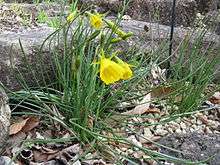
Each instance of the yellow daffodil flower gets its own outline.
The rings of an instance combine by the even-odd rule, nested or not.
[[[122,78],[123,75],[122,75],[124,72],[124,68],[120,65],[108,58],[106,58],[103,56],[102,55],[100,62],[100,77],[103,82],[107,85],[114,83],[118,81]]]
[[[77,12],[73,12],[69,14],[67,18],[67,22],[70,23],[74,20],[76,13]]]
[[[133,75],[133,73],[130,67],[131,66],[117,57],[114,57],[117,59],[118,63],[123,69],[122,75],[121,79],[126,80],[130,79]]]
[[[90,16],[90,22],[91,26],[97,30],[101,29],[102,28],[104,23],[103,24],[102,15],[97,13],[98,14],[89,14]]]

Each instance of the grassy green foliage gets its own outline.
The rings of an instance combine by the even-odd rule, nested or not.
[[[214,79],[214,75],[216,66],[220,61],[219,57],[217,55],[220,51],[215,49],[212,45],[207,45],[204,51],[204,38],[207,32],[206,30],[202,30],[197,36],[193,34],[186,36],[179,46],[174,55],[176,56],[176,60],[171,64],[170,69],[171,73],[170,77],[168,81],[170,81],[169,85],[173,90],[169,101],[171,105],[175,105],[179,109],[173,108],[172,113],[181,113],[190,112],[195,110],[199,108],[199,106],[215,91],[210,91],[210,93],[207,93],[208,85],[212,83]],[[192,41],[192,36],[195,36],[194,41]]]
[[[127,89],[129,86],[127,81],[123,81],[117,89],[117,91],[114,87],[105,85],[100,81],[99,74],[99,65],[100,51],[104,50],[109,57],[113,52],[113,46],[111,42],[115,29],[95,30],[91,26],[85,13],[78,12],[71,24],[65,23],[61,28],[56,30],[53,34],[46,39],[39,53],[39,58],[37,62],[39,64],[43,63],[44,56],[41,52],[43,48],[50,46],[51,58],[47,66],[52,66],[53,74],[56,76],[51,79],[49,75],[45,75],[44,72],[49,68],[46,66],[41,66],[39,75],[36,75],[33,71],[33,78],[38,82],[40,78],[43,82],[44,86],[39,85],[36,90],[32,90],[26,85],[22,75],[18,75],[20,80],[25,89],[24,91],[17,92],[16,95],[19,95],[25,98],[24,102],[29,102],[30,106],[36,108],[46,115],[50,115],[50,117],[60,121],[75,132],[81,140],[90,141],[88,132],[85,132],[81,127],[85,128],[92,131],[96,130],[96,125],[100,118],[100,117],[104,117],[108,110],[112,109],[119,102],[119,98],[127,93]],[[39,21],[45,21],[46,18],[44,12],[39,15]],[[61,117],[54,112],[54,108],[59,111],[62,117]],[[36,70],[36,68],[32,68],[32,66],[28,64],[29,70]],[[53,84],[47,84],[46,79],[50,81]],[[59,46],[56,49],[54,43]]]
[[[37,22],[40,23],[46,23],[48,21],[48,17],[47,13],[43,10],[39,11],[39,12],[37,16]]]
[[[118,39],[114,37],[118,32],[116,27],[120,22],[121,13],[114,22],[114,26],[107,26],[103,29],[95,29],[90,25],[88,17],[85,11],[78,11],[74,3],[71,8],[71,12],[77,11],[72,22],[61,22],[61,19],[48,20],[47,14],[43,11],[38,14],[38,22],[43,23],[48,22],[49,25],[56,28],[55,32],[48,36],[42,45],[37,55],[36,66],[32,66],[27,60],[27,69],[31,71],[36,86],[30,87],[18,69],[16,75],[23,89],[19,91],[9,93],[14,109],[21,108],[25,111],[13,113],[15,114],[30,114],[42,116],[47,121],[54,121],[59,123],[72,134],[72,139],[64,139],[67,141],[76,139],[84,143],[88,143],[93,142],[93,147],[102,153],[103,146],[108,147],[105,142],[114,141],[130,145],[134,148],[142,151],[153,159],[160,160],[169,160],[173,162],[193,164],[192,162],[183,160],[162,154],[143,147],[138,146],[130,142],[125,138],[115,134],[111,124],[106,122],[106,118],[111,117],[118,109],[120,103],[129,101],[139,99],[147,92],[159,87],[169,87],[173,90],[169,94],[158,100],[151,100],[157,102],[164,100],[172,107],[170,111],[172,115],[166,117],[166,120],[174,120],[176,115],[185,115],[197,110],[207,96],[203,94],[208,85],[213,79],[214,66],[218,61],[215,57],[208,59],[213,52],[212,45],[208,46],[207,51],[202,51],[202,40],[205,33],[201,33],[192,43],[188,35],[178,48],[173,55],[177,55],[176,61],[172,63],[169,69],[171,72],[167,81],[156,86],[152,86],[148,81],[152,63],[162,67],[171,57],[166,57],[167,49],[167,45],[161,45],[161,48],[152,52],[146,58],[146,52],[137,51],[132,49],[125,54],[118,52],[119,56],[133,62],[135,66],[133,69],[134,75],[132,79],[118,82],[119,83],[110,86],[106,85],[100,80],[99,73],[99,60],[102,49],[109,57],[115,53],[115,42],[120,42],[123,38]],[[125,119],[135,116],[120,116],[120,114],[116,113],[119,117],[118,125],[124,127],[128,124]],[[121,156],[134,164],[136,163],[129,156],[120,154],[110,148],[107,148],[113,153],[120,156],[117,163],[120,164]],[[108,131],[112,134],[112,138],[101,134],[102,130]],[[50,54],[50,58],[46,57],[44,53],[44,49],[49,49]],[[50,141],[35,140],[30,142],[45,143]],[[62,141],[62,139],[52,139],[52,141]],[[28,58],[23,50],[24,56],[24,60]],[[123,12],[125,9],[128,2],[125,2]],[[45,59],[48,61],[45,66]],[[136,94],[144,92],[142,95]],[[176,98],[181,98],[177,102]],[[175,110],[173,107],[179,107]],[[20,44],[22,49],[22,42]]]

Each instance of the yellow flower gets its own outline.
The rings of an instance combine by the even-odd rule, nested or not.
[[[121,79],[126,80],[130,79],[133,75],[133,73],[130,67],[131,66],[117,57],[114,57],[117,59],[118,63],[123,69],[122,75]]]
[[[102,15],[97,13],[98,14],[90,14],[90,22],[91,26],[97,30],[101,29],[103,26],[103,24]]]
[[[73,12],[69,14],[67,18],[67,22],[70,23],[74,20],[76,12]]]
[[[103,82],[107,85],[114,83],[118,81],[122,78],[122,73],[124,73],[124,68],[120,66],[120,65],[113,61],[109,59],[104,57],[105,56],[102,56],[100,62],[100,77]]]

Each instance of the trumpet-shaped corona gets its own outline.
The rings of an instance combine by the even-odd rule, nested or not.
[[[122,78],[124,72],[124,68],[120,65],[113,61],[107,58],[103,57],[101,57],[100,64],[100,77],[103,82],[107,85],[114,83],[118,81]]]
[[[119,65],[123,68],[123,71],[121,79],[126,80],[130,79],[133,75],[133,73],[130,67],[131,66],[117,57],[116,58],[117,60]]]

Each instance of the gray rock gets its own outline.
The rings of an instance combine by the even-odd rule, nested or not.
[[[196,0],[197,6],[197,8],[199,12],[204,14],[205,13],[209,12],[210,11],[217,10],[218,3],[217,1],[219,0]]]
[[[133,20],[134,19],[149,22],[155,21],[161,24],[170,25],[171,12],[173,0],[146,0],[142,1],[138,0],[135,0],[131,1],[126,12],[126,14],[131,16]],[[176,6],[176,25],[191,26],[193,23],[196,17],[197,9],[197,5],[195,0],[178,0],[178,2]],[[122,6],[123,2],[122,0],[108,0],[110,1],[104,0],[81,0],[81,3],[86,7],[88,7],[92,5],[96,7],[97,10],[101,12],[105,12],[110,11],[111,13],[110,14],[116,15],[117,13],[121,11]]]
[[[204,24],[206,24],[210,30],[214,32],[219,35],[220,35],[220,12],[218,11],[212,11],[208,12],[205,16],[204,21],[203,19]]]
[[[22,79],[26,79],[30,84],[35,84],[39,82],[35,79],[33,75],[37,75],[38,79],[42,80],[41,73],[46,71],[50,65],[49,61],[50,56],[47,49],[42,50],[42,59],[37,53],[41,45],[47,36],[53,32],[54,30],[50,28],[45,27],[45,28],[32,29],[32,30],[20,32],[19,33],[6,31],[0,34],[0,70],[1,74],[0,77],[0,81],[7,87],[11,89],[18,89],[20,86],[18,81],[17,76],[21,76],[18,71],[22,73]],[[25,56],[19,44],[19,38],[25,53]],[[30,70],[34,71],[31,74]],[[47,56],[43,55],[47,54]],[[43,68],[45,69],[43,72]],[[40,66],[38,65],[43,64]]]
[[[0,34],[0,79],[5,85],[11,89],[19,89],[20,87],[15,75],[19,75],[15,72],[12,72],[12,70],[19,70],[22,74],[23,78],[31,85],[35,85],[42,82],[44,72],[50,80],[54,75],[51,67],[52,63],[50,51],[47,43],[42,51],[41,56],[37,53],[40,46],[47,36],[52,33],[54,29],[47,27],[40,27],[38,28],[32,29],[19,32],[13,32],[5,31]],[[155,50],[160,44],[169,40],[170,32],[170,26],[161,25],[156,23],[150,23],[141,21],[129,20],[122,20],[121,25],[122,29],[126,31],[130,31],[134,33],[134,36],[129,40],[118,45],[118,48],[127,49],[134,46],[141,50],[145,52]],[[179,28],[175,28],[174,39],[174,46],[178,46],[180,42],[184,39],[186,35],[190,35],[190,43],[194,42],[196,37],[202,32],[198,30],[188,29],[177,27]],[[202,47],[206,50],[208,45],[211,43],[216,47],[216,50],[218,50],[220,46],[219,40],[219,36],[211,33],[207,33],[203,38],[202,43]],[[24,56],[19,44],[19,39],[20,39],[26,55]],[[54,44],[50,48],[56,47],[55,42]],[[28,65],[26,61],[30,62],[30,66]],[[31,69],[32,71],[30,75]]]
[[[6,156],[0,156],[0,165],[18,165],[14,163],[11,159],[12,158],[10,158]]]
[[[1,129],[0,134],[0,154],[5,145],[6,140],[8,136],[10,123],[11,111],[9,105],[7,104],[8,100],[8,98],[4,91],[1,87],[0,85],[0,131]]]
[[[211,134],[203,135],[205,134],[191,133],[193,134],[177,135],[171,135],[163,138],[158,142],[161,144],[174,149],[181,151],[181,152],[182,153],[169,150],[170,149],[161,148],[160,152],[168,155],[184,159],[187,159],[193,161],[201,161],[210,157],[213,158],[207,161],[211,165],[218,165],[220,161],[220,135],[218,134]]]

